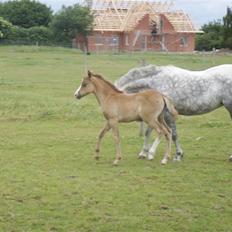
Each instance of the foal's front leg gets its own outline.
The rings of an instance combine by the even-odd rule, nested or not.
[[[96,151],[95,159],[99,160],[97,159],[99,159],[100,145],[101,141],[104,136],[111,128],[108,122],[106,124],[101,130],[98,137],[98,141],[97,142],[95,151]]]

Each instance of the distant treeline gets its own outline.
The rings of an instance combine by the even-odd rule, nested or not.
[[[224,16],[222,20],[218,20],[204,25],[201,29],[204,31],[204,34],[197,35],[196,44],[196,49],[198,50],[202,50],[209,51],[214,49],[218,49],[225,48],[232,49],[232,7],[227,7],[227,12],[225,16]]]
[[[63,6],[61,10],[54,14],[48,6],[37,1],[31,0],[13,0],[0,3],[0,43],[9,42],[16,43],[21,41],[27,43],[35,42],[44,44],[55,43],[62,43],[71,45],[71,41],[76,35],[80,34],[87,36],[92,29],[93,17],[90,12],[89,8],[78,5],[78,4],[68,7]]]

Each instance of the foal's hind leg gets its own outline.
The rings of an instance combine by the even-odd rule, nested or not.
[[[164,157],[161,162],[161,164],[166,164],[171,157],[171,148],[172,136],[172,132],[170,128],[169,128],[164,120],[164,118],[162,114],[158,119],[163,133],[165,136],[167,143],[166,150],[164,156]]]
[[[155,129],[157,132],[159,136],[159,140],[162,134],[166,137],[167,143],[165,154],[164,157],[161,162],[161,164],[166,164],[169,158],[170,158],[171,150],[171,141],[172,143],[171,136],[171,131],[166,125],[161,122],[160,122],[157,120],[154,121],[149,123],[149,126]],[[154,144],[156,143],[154,142],[153,146],[150,148],[155,150],[158,144]]]
[[[164,116],[165,121],[167,124],[170,129],[171,127],[172,133],[172,139],[175,145],[176,149],[176,153],[174,159],[174,161],[180,161],[183,156],[183,151],[181,147],[178,139],[178,135],[177,132],[175,119],[173,117],[168,111],[165,111]]]
[[[176,153],[174,159],[174,161],[180,161],[183,156],[183,151],[179,142],[178,137],[175,120],[168,111],[165,111],[164,118],[167,125],[172,131],[172,139],[175,145],[176,149]],[[148,151],[148,147],[149,145],[148,143],[150,134],[152,130],[149,126],[146,131],[145,136],[143,148],[139,155],[139,159],[140,157],[142,158],[146,156],[147,155],[148,159],[151,160],[153,159],[156,151],[156,149],[160,141],[160,140],[158,137],[155,141],[152,146]],[[148,153],[148,155],[146,154]]]

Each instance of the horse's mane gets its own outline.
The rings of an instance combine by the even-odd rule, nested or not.
[[[93,76],[100,79],[107,84],[114,90],[119,93],[123,93],[123,91],[121,91],[117,88],[110,82],[102,77],[101,75],[97,74],[92,74]]]

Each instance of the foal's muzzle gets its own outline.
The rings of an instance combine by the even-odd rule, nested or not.
[[[78,99],[82,99],[80,98],[82,97],[79,92],[76,94],[75,93],[75,97]]]

